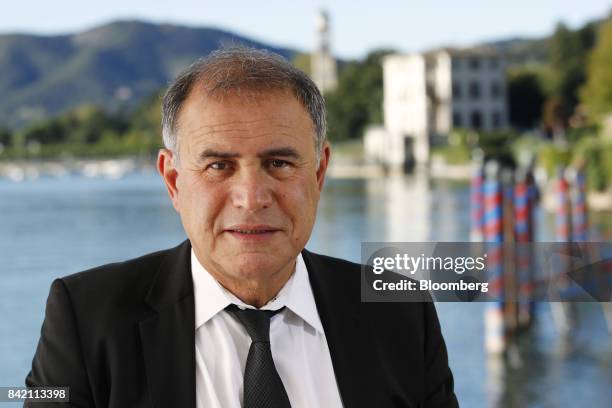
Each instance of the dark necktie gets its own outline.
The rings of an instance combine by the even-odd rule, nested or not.
[[[281,379],[276,369],[272,358],[269,334],[270,328],[270,320],[273,315],[283,310],[283,308],[275,311],[248,309],[242,310],[235,305],[230,305],[225,309],[236,316],[246,329],[252,340],[247,359],[244,377],[244,384],[243,403],[244,408],[290,408],[290,403]]]

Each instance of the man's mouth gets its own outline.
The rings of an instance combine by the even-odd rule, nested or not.
[[[244,234],[256,234],[272,232],[275,230],[261,229],[263,230],[232,230],[230,231]]]
[[[280,229],[267,225],[245,226],[240,225],[238,226],[233,226],[225,230],[225,231],[230,233],[234,237],[246,239],[265,239],[273,236],[276,232],[280,231]]]

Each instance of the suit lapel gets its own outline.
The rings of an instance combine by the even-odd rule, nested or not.
[[[171,250],[160,266],[153,284],[146,297],[147,304],[157,312],[154,316],[140,322],[140,330],[147,380],[153,407],[168,407],[173,406],[191,408],[195,408],[195,319],[193,289],[190,260],[190,242],[186,241],[179,246]]]
[[[370,360],[374,345],[370,336],[367,323],[361,319],[360,286],[359,276],[354,276],[353,271],[339,270],[323,257],[304,250],[302,254],[309,273],[310,280],[318,311],[325,333],[329,348],[335,375],[343,403],[345,408],[367,406],[371,395],[367,390],[376,389],[382,379],[371,371],[374,366]]]
[[[190,259],[190,244],[188,240],[170,251],[160,266],[154,282],[147,295],[146,302],[157,314],[140,322],[140,331],[148,385],[153,407],[167,407],[171,406],[195,408],[195,311]],[[367,390],[382,390],[384,377],[373,372],[376,365],[370,360],[375,353],[375,344],[372,339],[367,320],[363,321],[360,311],[360,280],[350,271],[338,270],[324,257],[303,250],[302,254],[308,271],[311,285],[329,348],[335,375],[344,407],[368,406],[372,394]]]

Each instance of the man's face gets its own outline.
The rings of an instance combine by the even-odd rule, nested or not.
[[[196,86],[185,102],[179,114],[178,139],[180,159],[176,168],[171,161],[170,151],[161,151],[158,161],[158,167],[164,178],[175,208],[179,212],[184,227],[199,260],[215,277],[232,281],[270,279],[293,268],[295,258],[305,245],[311,234],[330,152],[329,146],[325,145],[318,167],[316,162],[313,123],[308,113],[292,94],[283,91],[265,92],[245,99],[232,94],[219,98],[205,98]]]

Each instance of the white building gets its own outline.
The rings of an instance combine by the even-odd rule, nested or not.
[[[335,90],[337,84],[337,70],[336,61],[331,53],[331,44],[330,33],[331,29],[329,16],[325,11],[321,11],[315,18],[316,41],[315,51],[311,54],[311,77],[322,93]]]
[[[370,158],[387,163],[392,166],[402,165],[413,159],[417,163],[428,163],[431,141],[444,140],[453,128],[481,129],[486,131],[508,127],[505,62],[494,50],[480,48],[462,50],[452,49],[442,49],[420,54],[395,54],[385,57],[383,61],[384,93],[383,111],[384,117],[384,132],[379,128],[366,132],[366,151]],[[382,145],[391,146],[402,151],[395,151],[388,157],[377,157]],[[380,145],[368,151],[367,146]],[[382,133],[386,139],[381,141]]]

